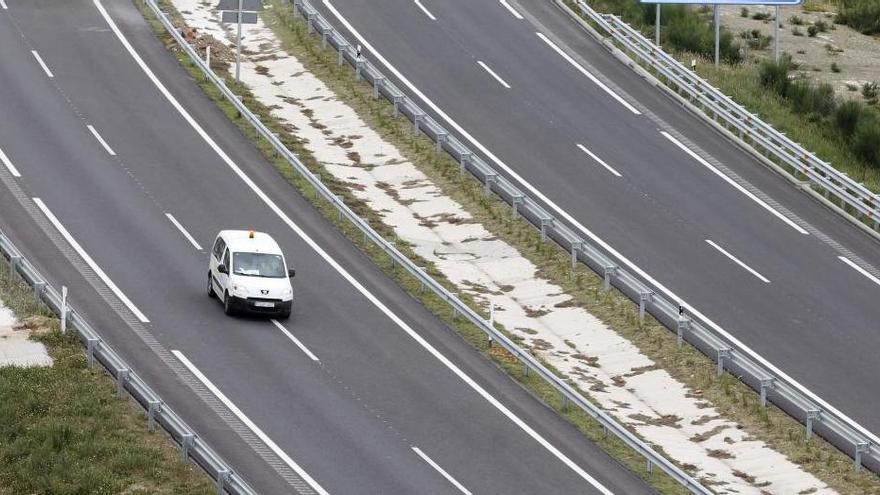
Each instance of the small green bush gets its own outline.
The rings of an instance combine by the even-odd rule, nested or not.
[[[789,22],[794,25],[798,26],[803,25],[805,24],[803,20],[803,19],[796,15],[790,17]]]
[[[709,57],[714,56],[714,31],[704,20],[690,12],[691,15],[680,15],[668,20],[666,31],[666,41],[678,50],[697,53]],[[721,58],[726,62],[735,63],[741,61],[740,46],[733,42],[733,36],[730,31],[722,27],[719,40],[719,49]]]
[[[756,12],[750,17],[755,20],[762,20],[762,21],[771,19],[771,14],[767,12]]]
[[[789,85],[785,95],[796,113],[811,115],[822,117],[829,116],[835,109],[836,103],[834,97],[834,92],[833,87],[828,84],[822,84],[816,85],[806,80],[798,80],[793,82]]]
[[[878,87],[878,82],[867,82],[863,84],[861,93],[866,100],[872,100],[877,98],[880,91],[880,87]]]
[[[862,159],[870,166],[874,168],[880,168],[880,122],[877,117],[873,116],[869,118],[863,117],[859,121],[852,139],[853,152]]]
[[[802,31],[797,27],[794,27],[792,30],[792,35],[797,36],[802,36],[804,35]]]
[[[827,32],[828,30],[828,24],[823,20],[819,20],[814,23],[814,24],[816,28],[817,28],[819,32]]]
[[[819,28],[815,25],[812,25],[808,26],[807,31],[809,37],[816,37],[819,31]]]
[[[784,55],[778,63],[771,60],[766,60],[762,62],[759,70],[759,74],[761,85],[769,89],[782,96],[785,96],[791,83],[789,79],[788,74],[791,69],[791,60],[790,56]]]
[[[834,22],[845,24],[865,34],[880,34],[880,1],[874,0],[842,0],[841,9]]]
[[[745,7],[743,7],[740,12],[740,16],[744,18],[748,18],[749,16],[749,9]]]
[[[837,129],[844,137],[848,139],[852,137],[862,116],[863,111],[863,107],[859,102],[850,100],[840,104],[834,113],[834,123]]]
[[[840,67],[836,62],[832,62],[831,66],[830,67],[831,71],[835,73],[839,73],[841,72],[841,68]]]

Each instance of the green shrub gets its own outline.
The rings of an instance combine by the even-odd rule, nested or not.
[[[740,16],[744,18],[748,18],[749,16],[749,9],[745,7],[743,7],[740,12]]]
[[[861,93],[866,100],[870,100],[878,98],[878,93],[880,89],[877,82],[867,82],[863,84]]]
[[[785,95],[789,101],[794,111],[801,114],[810,114],[823,117],[830,115],[835,109],[836,103],[835,103],[833,87],[828,84],[822,84],[816,85],[806,80],[798,80],[793,82],[789,85]]]
[[[831,71],[835,73],[839,73],[841,72],[841,68],[840,67],[836,62],[832,62],[831,66],[830,67]]]
[[[803,25],[805,24],[803,20],[803,19],[796,15],[790,17],[789,22],[794,25],[798,26]]]
[[[802,31],[797,27],[794,27],[792,30],[792,34],[795,36],[802,36],[804,35]]]
[[[756,12],[750,17],[755,20],[770,20],[771,18],[771,14],[767,12]]]
[[[809,37],[816,37],[819,31],[819,28],[815,25],[812,25],[808,26],[807,31]]]
[[[823,20],[819,20],[814,23],[814,24],[816,28],[817,28],[819,32],[827,32],[828,30],[828,24]]]
[[[838,131],[847,139],[851,138],[855,131],[862,116],[863,111],[863,107],[859,102],[850,100],[840,104],[834,113],[834,123]]]
[[[709,57],[714,57],[714,31],[706,22],[688,10],[686,15],[675,16],[667,21],[666,36],[667,43],[671,44],[677,50],[692,52]],[[730,31],[722,27],[719,42],[720,57],[727,62],[736,63],[741,60],[738,44],[733,43],[733,36]]]
[[[865,34],[880,34],[880,1],[876,0],[842,0],[841,9],[834,22],[845,24]]]
[[[862,159],[870,166],[874,168],[880,168],[880,122],[877,117],[873,116],[870,118],[861,117],[853,135],[852,142],[853,152]]]
[[[788,74],[791,69],[791,60],[790,56],[785,55],[779,59],[778,63],[771,60],[766,60],[762,62],[759,70],[759,74],[761,85],[769,89],[782,96],[785,96],[791,83],[789,79]]]

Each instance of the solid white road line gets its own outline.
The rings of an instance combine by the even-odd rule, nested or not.
[[[0,0],[0,8],[4,9],[2,10],[7,10],[8,8],[4,0]]]
[[[4,150],[0,149],[0,160],[5,166],[13,176],[18,178],[22,176],[17,169],[11,161],[3,151]]]
[[[609,165],[581,144],[577,144],[577,147],[581,149],[585,153],[613,174],[618,177],[622,177],[622,175]]]
[[[523,20],[523,16],[519,13],[509,4],[507,0],[500,0],[500,4],[506,8],[514,17],[520,20]]]
[[[580,72],[626,108],[633,113],[638,115],[642,113],[625,100],[576,61],[546,36],[538,31],[537,36]]]
[[[98,132],[92,125],[87,125],[87,127],[96,139],[112,157],[116,155],[114,151],[107,143]]]
[[[49,78],[54,78],[53,74],[49,69],[40,56],[37,51],[33,50],[31,52],[37,61]]]
[[[876,284],[880,286],[880,279],[879,279],[849,259],[843,256],[838,256],[839,259],[863,275]]]
[[[142,323],[148,323],[149,320],[132,302],[98,265],[54,215],[40,198],[34,197],[33,200],[43,213],[67,241],[97,275],[111,290],[135,315]]]
[[[660,131],[663,136],[685,152],[694,159],[742,193],[778,218],[803,235],[810,235],[807,231],[760,199],[731,178],[713,166],[666,131]]]
[[[500,77],[489,67],[483,61],[478,61],[477,63],[504,87],[508,90],[512,87],[507,83]]]
[[[414,0],[414,3],[429,17],[432,21],[436,21],[437,20],[435,16],[422,4],[420,0]]]
[[[108,25],[138,65],[170,103],[231,170],[292,230],[358,291],[415,341],[482,397],[536,441],[598,490],[605,495],[613,494],[606,488],[524,422],[429,343],[367,289],[322,248],[282,211],[252,180],[205,131],[167,89],[137,53],[119,29],[99,0],[92,1],[104,18]],[[341,17],[332,5],[326,0],[325,4],[336,16]],[[366,42],[361,41],[372,53],[376,53]]]
[[[196,249],[201,251],[202,247],[198,243],[182,225],[176,219],[172,214],[166,212],[166,216],[169,220],[183,235]]]
[[[171,350],[172,354],[197,377],[202,384],[207,388],[267,446],[305,481],[318,493],[322,495],[330,495],[316,481],[285,452],[264,432],[251,420],[190,361],[186,357],[183,353],[178,350]]]
[[[312,360],[318,362],[319,360],[316,355],[311,352],[305,345],[286,329],[281,323],[274,319],[270,321],[287,336],[297,346]]]
[[[714,242],[706,238],[705,242],[719,251],[727,257],[759,279],[765,283],[770,283],[770,280],[766,278],[756,271],[737,258]]]
[[[463,494],[472,495],[472,493],[456,480],[441,467],[417,447],[413,446],[411,449],[433,468],[443,476]]]
[[[329,0],[323,0],[324,4],[337,19],[342,24],[365,46],[371,51],[374,58],[379,61],[394,75],[451,127],[518,183],[555,212],[560,217],[580,231],[606,252],[609,253],[629,269],[674,301],[681,301],[682,306],[693,315],[699,318],[720,335],[750,355],[773,374],[791,383],[800,391],[823,408],[844,419],[852,421],[833,406],[819,397],[747,346],[639,267],[590,230],[575,218],[552,201],[532,184],[522,177],[448,115],[370,45],[362,35],[330,4]],[[858,427],[859,432],[876,444],[880,444],[880,438],[863,427]]]

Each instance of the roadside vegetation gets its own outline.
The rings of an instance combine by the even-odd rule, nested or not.
[[[723,63],[717,68],[713,65],[714,39],[711,17],[698,8],[664,5],[661,16],[662,46],[687,65],[695,58],[698,63],[696,69],[699,75],[770,124],[824,160],[876,192],[880,192],[880,119],[878,107],[878,83],[867,82],[854,89],[861,93],[863,100],[841,99],[830,85],[812,82],[807,76],[793,74],[800,68],[787,56],[783,56],[778,64],[770,60],[760,61],[743,57],[740,43],[732,39],[722,26],[721,49]],[[651,40],[654,35],[654,6],[633,0],[593,0],[588,2],[596,11],[618,14]],[[880,34],[880,3],[876,0],[842,0],[840,12],[834,22],[844,23],[867,34]],[[814,37],[835,28],[822,20],[808,25],[796,14],[789,19],[794,34]],[[750,50],[764,50],[772,44],[772,38],[753,30],[740,33],[740,38]],[[744,7],[739,15],[756,19],[755,15],[769,15],[765,13],[751,13]],[[831,72],[841,72],[841,67],[833,62],[830,66]],[[825,46],[832,56],[836,48],[829,44]]]
[[[58,321],[45,306],[36,302],[32,290],[18,279],[11,276],[8,263],[0,256],[0,299],[49,351],[55,365],[51,367],[0,367],[0,495],[30,494],[131,494],[210,494],[216,492],[206,475],[191,464],[184,464],[169,438],[159,433],[149,432],[143,412],[132,403],[117,398],[112,380],[101,371],[88,369],[81,343],[71,334],[60,334]]]
[[[309,34],[303,21],[293,16],[288,2],[269,0],[270,7],[260,14],[288,51],[334,91],[338,98],[355,109],[360,116],[452,198],[462,204],[479,222],[538,266],[541,275],[565,288],[578,304],[633,342],[642,352],[751,433],[842,493],[880,495],[880,479],[870,473],[853,473],[851,459],[816,436],[806,443],[803,426],[773,405],[761,409],[756,394],[729,373],[717,379],[713,362],[691,346],[678,347],[674,334],[649,317],[640,325],[637,306],[616,290],[604,291],[603,281],[583,265],[572,271],[569,254],[554,244],[542,242],[539,231],[522,219],[511,219],[509,206],[496,198],[487,196],[478,182],[460,174],[458,164],[446,155],[436,152],[434,144],[425,137],[415,137],[407,120],[393,118],[391,105],[383,100],[374,100],[367,84],[357,82],[351,68],[337,66],[335,51],[321,48],[320,39]],[[606,437],[598,424],[574,407],[563,408],[556,390],[533,375],[526,376],[515,359],[497,346],[491,347],[482,331],[460,318],[456,320],[449,306],[430,292],[421,290],[420,284],[388,260],[380,250],[365,242],[357,228],[337,219],[334,208],[320,200],[312,200],[315,207],[394,280],[476,348],[539,398],[577,426],[584,435],[664,494],[687,492],[658,469],[648,475],[643,459],[611,435]],[[394,234],[367,205],[352,194],[347,185],[334,180],[312,156],[305,145],[271,116],[271,111],[228,76],[224,60],[213,57],[225,45],[224,41],[207,41],[194,35],[192,41],[196,46],[212,45],[212,67],[256,115],[294,151],[311,171],[320,174],[331,189],[387,239],[395,239]],[[295,188],[308,198],[315,198],[312,188],[256,134],[252,128],[183,55],[177,51],[178,58],[207,95],[232,119]],[[396,246],[451,291],[455,288],[434,266],[417,256],[404,242]],[[174,43],[155,20],[152,26],[168,47]],[[460,298],[481,313],[486,313],[465,293]],[[165,2],[162,10],[174,12],[173,6]]]

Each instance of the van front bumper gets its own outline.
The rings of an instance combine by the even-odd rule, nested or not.
[[[230,304],[235,311],[257,314],[280,314],[289,313],[292,307],[292,300],[284,301],[275,299],[243,298],[230,296]]]

